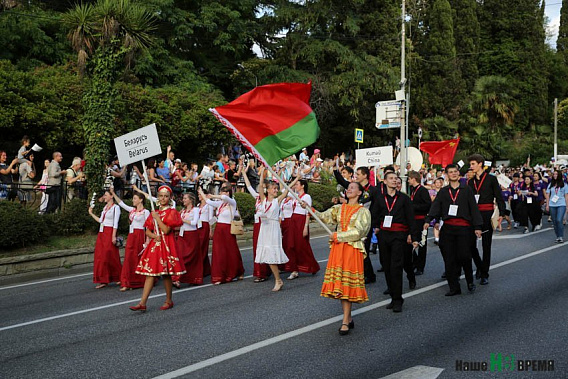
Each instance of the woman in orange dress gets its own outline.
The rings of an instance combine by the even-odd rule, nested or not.
[[[316,215],[326,223],[339,225],[338,230],[330,237],[331,249],[320,296],[341,300],[343,311],[343,320],[339,331],[339,335],[346,335],[355,326],[351,315],[352,303],[362,303],[369,300],[365,287],[364,270],[364,259],[367,254],[365,250],[363,241],[369,231],[371,223],[371,216],[369,210],[359,204],[359,198],[365,190],[359,183],[351,182],[346,191],[346,196],[348,200],[347,204],[336,205],[322,213],[316,211]]]
[[[143,253],[136,270],[137,274],[146,276],[142,297],[138,305],[129,308],[134,311],[146,311],[146,303],[151,292],[154,286],[154,278],[159,276],[163,277],[166,294],[166,300],[164,304],[160,309],[165,310],[173,308],[174,304],[172,300],[172,275],[181,275],[185,273],[184,267],[177,254],[174,233],[175,228],[181,226],[183,222],[180,215],[176,209],[170,206],[170,201],[172,194],[171,188],[167,186],[161,186],[158,190],[158,194],[159,210],[151,213],[152,217],[148,217],[145,224],[146,230],[146,234],[151,240]]]

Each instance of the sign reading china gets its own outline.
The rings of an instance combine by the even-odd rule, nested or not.
[[[114,140],[117,153],[121,166],[125,166],[132,163],[158,155],[162,153],[155,124],[151,124],[116,138]]]
[[[356,155],[356,168],[363,166],[368,167],[385,166],[393,164],[393,151],[392,146],[387,146],[385,147],[377,147],[373,148],[359,149],[355,151]]]

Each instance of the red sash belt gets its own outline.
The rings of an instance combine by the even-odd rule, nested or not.
[[[408,226],[400,223],[392,223],[390,228],[385,228],[381,223],[381,225],[380,229],[383,230],[387,231],[400,232],[407,232],[410,230]]]
[[[444,224],[446,224],[454,226],[471,226],[471,223],[468,221],[462,218],[449,218],[451,219],[444,220]]]
[[[424,220],[426,216],[427,215],[415,215],[415,220]]]
[[[492,203],[488,203],[484,204],[478,204],[478,209],[481,211],[493,211],[494,209],[494,204]]]

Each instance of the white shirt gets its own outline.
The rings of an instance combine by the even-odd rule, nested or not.
[[[199,207],[194,207],[189,211],[183,209],[180,213],[181,218],[184,222],[180,228],[179,234],[182,238],[185,231],[193,231],[197,230],[197,226],[199,219]]]
[[[150,215],[150,213],[146,208],[141,211],[137,211],[136,208],[126,205],[122,200],[118,205],[123,209],[129,212],[130,228],[129,233],[132,233],[134,229],[144,229],[144,225],[147,219]]]
[[[233,218],[236,213],[236,205],[237,205],[235,200],[225,195],[221,195],[221,200],[214,200],[208,199],[206,203],[217,209],[217,223],[230,224]]]
[[[101,213],[100,220],[100,224],[101,226],[99,231],[102,231],[102,227],[111,227],[118,230],[118,225],[120,217],[121,212],[118,205],[114,204],[108,210],[106,205]]]
[[[307,154],[302,151],[300,154],[299,159],[301,161],[308,160],[309,158]]]
[[[214,218],[214,208],[208,204],[205,204],[203,208],[199,208],[198,212],[199,220],[198,228],[201,228],[200,224],[204,222],[210,223],[214,223],[215,219]]]
[[[259,222],[260,222],[260,216],[261,210],[260,206],[261,204],[260,200],[259,195],[253,188],[252,186],[247,186],[247,188],[249,192],[255,199],[255,207],[254,222],[255,224]]]
[[[309,212],[306,209],[302,208],[302,207],[295,199],[294,202],[294,207],[293,214],[305,215]],[[307,204],[307,208],[312,206],[312,199],[310,195],[308,194],[302,194],[304,195],[298,197]]]
[[[294,198],[289,195],[282,201],[281,206],[281,211],[282,209],[281,215],[282,219],[286,219],[291,218],[294,211]]]

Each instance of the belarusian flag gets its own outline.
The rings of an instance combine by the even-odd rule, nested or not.
[[[242,143],[260,160],[269,166],[284,158],[296,153],[303,148],[312,144],[318,139],[320,130],[314,113],[309,104],[311,89],[311,82],[307,84],[299,83],[282,83],[260,86],[244,94],[230,103],[210,110],[235,136]]]

